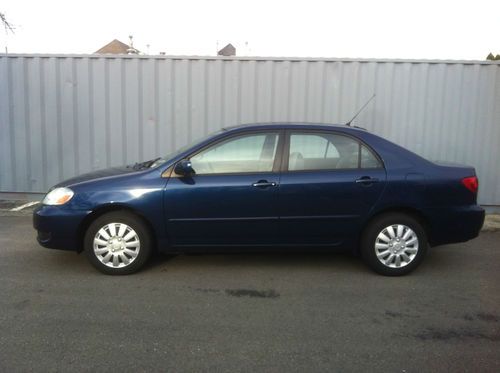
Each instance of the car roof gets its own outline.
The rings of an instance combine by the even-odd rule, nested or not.
[[[345,130],[355,130],[366,131],[364,128],[355,126],[349,126],[342,124],[319,123],[311,122],[265,122],[261,123],[251,123],[243,124],[232,126],[224,127],[223,131],[251,130],[259,130],[272,128],[273,129],[305,129],[328,130],[336,129]]]

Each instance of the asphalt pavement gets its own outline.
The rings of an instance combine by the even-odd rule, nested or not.
[[[144,271],[124,278],[105,276],[94,270],[83,255],[38,247],[29,216],[0,216],[0,371],[112,371],[333,372],[469,372],[500,372],[500,232],[484,232],[476,239],[467,243],[439,247],[431,250],[421,267],[409,276],[395,278],[383,277],[373,273],[358,259],[348,255],[311,253],[306,250],[297,254],[268,254],[156,256]]]

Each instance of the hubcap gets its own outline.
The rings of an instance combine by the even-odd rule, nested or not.
[[[399,268],[404,267],[413,261],[417,254],[419,245],[418,238],[415,232],[407,226],[398,224],[385,227],[378,235],[375,242],[375,252],[379,261],[386,266],[392,268]]]
[[[135,260],[139,253],[140,247],[140,241],[136,232],[129,226],[123,223],[109,223],[101,228],[96,234],[94,238],[93,245],[94,253],[101,263],[109,267],[116,268],[120,268],[128,266]]]

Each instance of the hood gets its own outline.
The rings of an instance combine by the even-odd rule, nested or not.
[[[132,167],[128,166],[124,166],[122,167],[117,167],[99,170],[77,176],[63,181],[54,186],[54,188],[59,187],[64,187],[69,186],[80,183],[108,177],[115,176],[132,173],[140,172],[140,170],[137,170]]]

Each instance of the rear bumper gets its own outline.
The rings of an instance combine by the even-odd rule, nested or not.
[[[78,229],[83,220],[89,212],[85,211],[65,209],[59,206],[51,206],[41,205],[33,211],[33,226],[38,231],[37,240],[40,245],[48,248],[77,251],[80,246]]]
[[[472,239],[478,236],[484,223],[485,215],[485,211],[482,207],[475,205],[470,206],[464,206],[448,208],[433,208],[426,211],[430,224],[429,241],[432,246],[453,243],[464,242]]]

